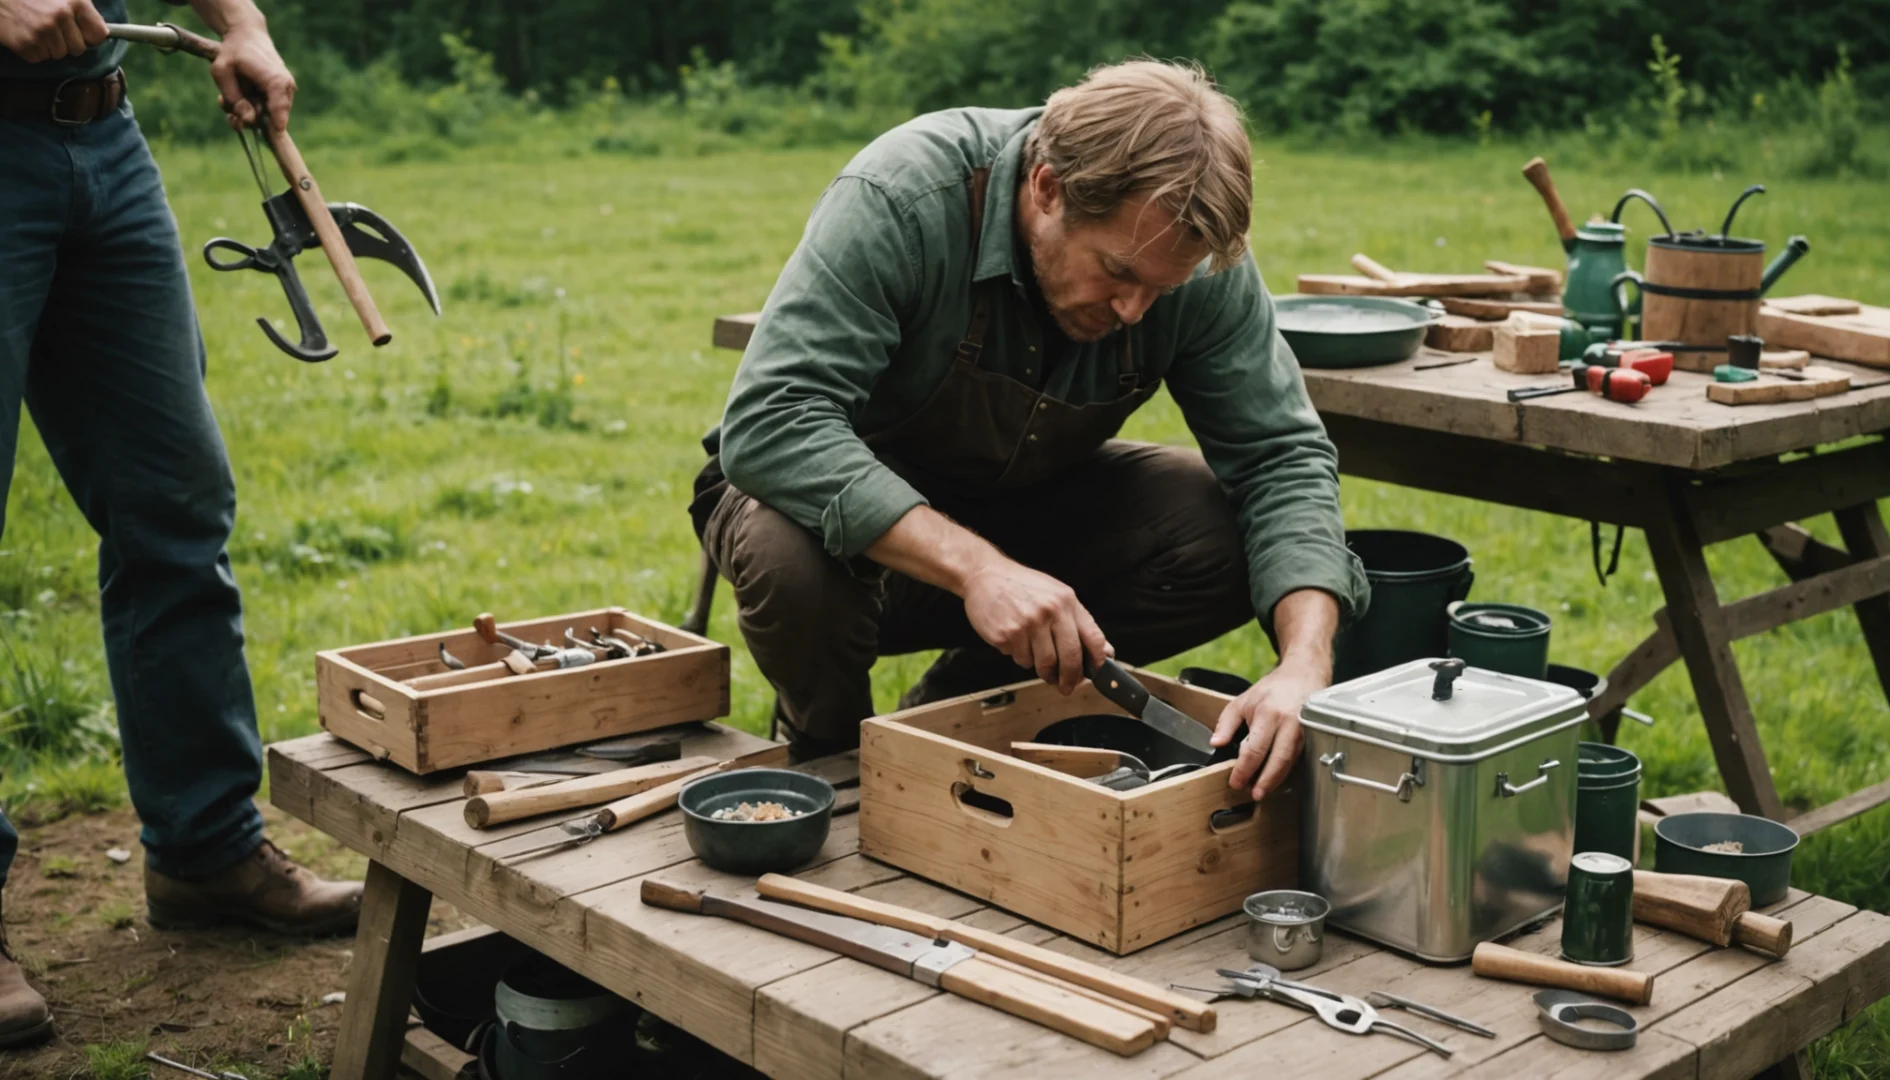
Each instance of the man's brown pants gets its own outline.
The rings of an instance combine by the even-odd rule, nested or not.
[[[991,492],[972,499],[921,489],[935,508],[987,539],[1011,558],[1069,584],[1126,664],[1149,663],[1201,645],[1254,619],[1244,548],[1225,491],[1195,450],[1111,440],[1072,470],[1033,488]],[[959,597],[859,558],[848,563],[825,552],[818,536],[765,504],[727,486],[703,527],[704,548],[735,590],[741,631],[762,673],[778,692],[776,710],[792,741],[830,751],[858,745],[858,722],[874,714],[869,672],[877,657],[933,649],[947,650],[900,704],[910,706],[1033,677],[974,633]]]

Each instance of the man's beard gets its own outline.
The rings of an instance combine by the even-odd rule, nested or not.
[[[1085,343],[1099,341],[1122,326],[1111,307],[1105,304],[1082,307],[1063,306],[1058,304],[1060,262],[1033,239],[1029,244],[1031,269],[1046,310],[1062,334],[1072,342]]]

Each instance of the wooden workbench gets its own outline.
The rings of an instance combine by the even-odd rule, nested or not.
[[[1804,836],[1890,801],[1890,778],[1803,815],[1790,813],[1778,796],[1731,643],[1801,619],[1852,606],[1886,692],[1890,695],[1890,540],[1876,502],[1890,495],[1890,372],[1821,359],[1817,364],[1851,373],[1856,390],[1802,402],[1732,407],[1707,400],[1709,376],[1679,371],[1637,405],[1622,405],[1580,392],[1510,403],[1508,389],[1562,383],[1567,375],[1520,376],[1495,369],[1488,354],[1446,353],[1423,347],[1410,361],[1364,369],[1304,371],[1309,393],[1339,451],[1340,470],[1349,475],[1644,530],[1668,606],[1653,614],[1654,630],[1607,675],[1608,689],[1590,708],[1612,741],[1622,705],[1675,661],[1685,661],[1723,782],[1743,811],[1789,822]],[[1757,537],[1793,581],[1788,586],[1723,604],[1704,559],[1705,546],[1746,536]],[[716,347],[744,350],[758,314],[718,317],[712,335]],[[1832,512],[1846,547],[1824,545],[1795,522]],[[704,561],[705,579],[685,628],[705,626],[713,571]]]
[[[1168,1039],[1129,1059],[823,950],[736,923],[647,907],[638,898],[645,877],[735,890],[752,882],[709,870],[691,857],[673,811],[574,849],[504,866],[496,860],[556,835],[544,818],[479,833],[465,826],[457,773],[415,777],[323,734],[275,745],[268,752],[272,802],[372,859],[332,1076],[381,1080],[395,1072],[428,905],[436,895],[774,1077],[1195,1077],[1237,1075],[1416,1078],[1449,1076],[1739,1078],[1782,1061],[1890,992],[1890,918],[1797,891],[1771,911],[1794,921],[1797,943],[1783,962],[1639,926],[1634,967],[1659,974],[1652,1004],[1634,1009],[1645,1029],[1632,1051],[1606,1054],[1571,1050],[1540,1035],[1528,986],[1477,979],[1464,967],[1431,967],[1333,932],[1307,980],[1360,995],[1381,988],[1459,1013],[1500,1033],[1491,1041],[1399,1015],[1457,1050],[1448,1061],[1389,1035],[1347,1036],[1285,1006],[1259,1001],[1225,1001],[1212,1034],[1175,1029]],[[857,815],[835,818],[830,839],[803,878],[1008,933],[1158,982],[1212,983],[1215,967],[1245,967],[1244,931],[1235,916],[1118,959],[857,854]],[[762,745],[753,737],[711,727],[690,739],[684,752],[730,756]],[[1510,942],[1546,954],[1558,948],[1559,921]]]

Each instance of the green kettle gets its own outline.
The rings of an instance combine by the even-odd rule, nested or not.
[[[1618,302],[1612,282],[1628,269],[1625,260],[1625,228],[1617,221],[1592,221],[1576,228],[1552,183],[1546,162],[1538,156],[1523,167],[1523,175],[1535,186],[1547,206],[1568,257],[1562,300],[1566,317],[1592,330],[1614,336],[1624,334],[1623,315],[1638,316],[1640,303],[1638,293],[1630,309],[1624,312]]]

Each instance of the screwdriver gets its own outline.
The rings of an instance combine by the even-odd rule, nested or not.
[[[1641,400],[1652,387],[1652,379],[1646,372],[1630,368],[1610,367],[1599,365],[1579,365],[1571,370],[1571,382],[1567,385],[1511,389],[1507,395],[1509,402],[1519,402],[1545,396],[1586,390],[1611,401],[1631,403]]]

